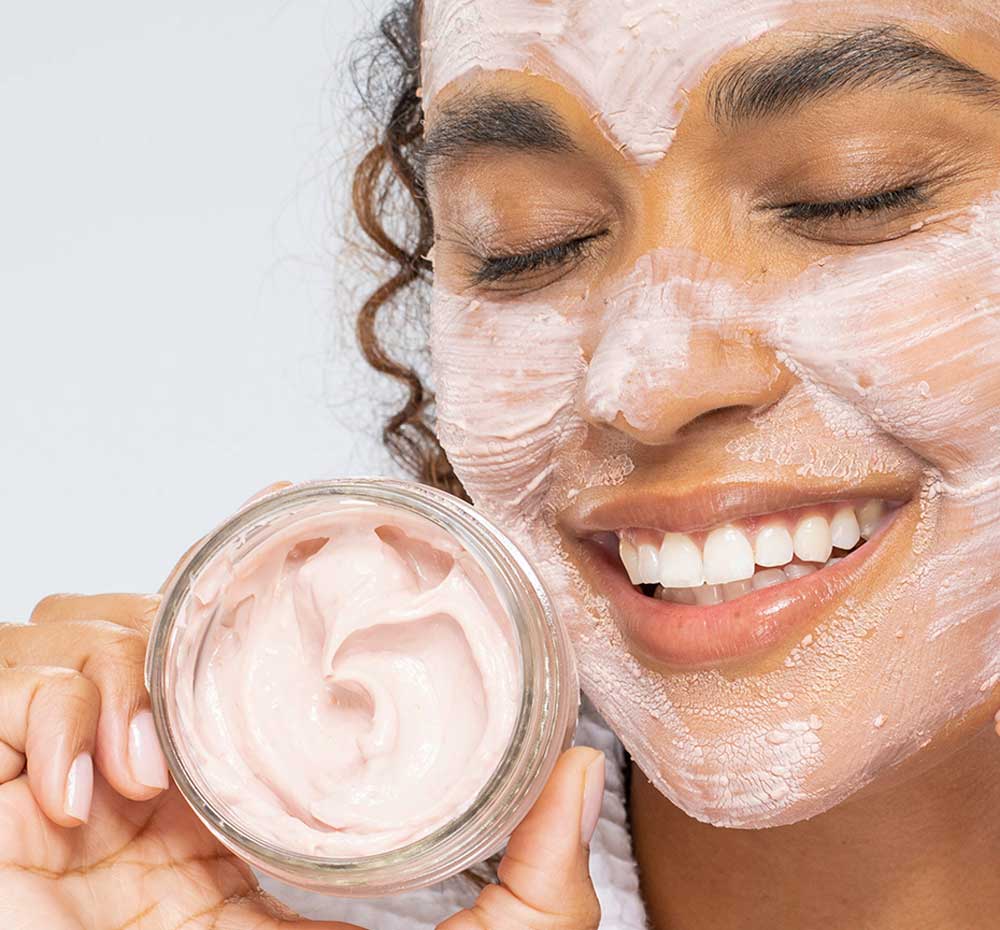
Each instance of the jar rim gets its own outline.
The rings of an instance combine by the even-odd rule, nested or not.
[[[178,789],[199,817],[221,842],[255,865],[282,878],[347,895],[362,882],[359,892],[371,896],[375,887],[393,891],[433,884],[495,853],[534,800],[558,755],[568,742],[576,716],[579,698],[573,654],[544,584],[518,546],[471,505],[441,490],[399,479],[362,477],[310,481],[279,489],[254,500],[213,530],[188,554],[169,579],[151,633],[146,663],[146,679],[159,738]],[[227,806],[212,797],[211,788],[183,754],[178,723],[168,698],[172,681],[170,657],[178,639],[177,620],[201,571],[221,551],[270,519],[325,499],[373,501],[428,520],[457,540],[486,574],[501,601],[517,643],[521,670],[521,701],[506,750],[483,787],[461,812],[423,837],[387,851],[349,858],[323,856],[290,850],[261,837],[227,813]]]

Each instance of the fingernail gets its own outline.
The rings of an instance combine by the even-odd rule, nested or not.
[[[83,822],[88,820],[91,805],[93,790],[93,764],[91,754],[84,752],[76,757],[70,767],[66,781],[64,799],[64,810],[67,815]]]
[[[600,816],[604,791],[605,775],[605,757],[602,753],[586,768],[581,818],[581,840],[584,846],[589,846]]]
[[[151,788],[166,789],[169,783],[167,764],[159,743],[152,714],[150,710],[143,710],[136,714],[130,724],[128,732],[128,749],[129,763],[133,778],[141,784]]]

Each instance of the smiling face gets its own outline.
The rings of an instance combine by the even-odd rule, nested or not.
[[[538,563],[574,640],[585,689],[655,785],[687,813],[722,826],[764,827],[812,817],[867,786],[885,785],[899,764],[949,751],[1000,704],[1000,162],[1000,21],[987,4],[774,3],[428,0],[424,21],[427,186],[435,221],[432,353],[440,438],[474,503],[506,529]]]

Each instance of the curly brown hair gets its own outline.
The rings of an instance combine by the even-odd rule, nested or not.
[[[355,332],[362,354],[370,367],[396,381],[405,391],[403,403],[383,424],[382,439],[393,459],[413,478],[465,498],[465,493],[434,431],[434,398],[420,374],[417,359],[404,359],[401,347],[390,349],[384,334],[401,332],[407,326],[426,333],[426,311],[432,266],[426,257],[433,244],[433,220],[422,180],[421,147],[423,136],[423,115],[421,103],[420,30],[422,0],[397,0],[380,20],[374,42],[366,42],[351,64],[354,83],[365,109],[378,125],[377,139],[353,172],[352,201],[354,213],[361,229],[388,264],[389,274],[364,301],[356,319]],[[426,353],[426,339],[420,347],[411,347],[414,354]]]

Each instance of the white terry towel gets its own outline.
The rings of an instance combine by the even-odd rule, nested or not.
[[[591,873],[602,910],[601,930],[646,930],[647,924],[638,886],[638,875],[632,851],[625,806],[625,755],[621,744],[588,702],[584,701],[574,742],[601,749],[607,756],[606,783],[600,819],[591,844]],[[375,930],[428,930],[474,900],[477,892],[467,880],[456,878],[433,887],[390,897],[371,899],[334,898],[302,890],[260,875],[263,888],[304,916],[315,919],[344,921]]]

